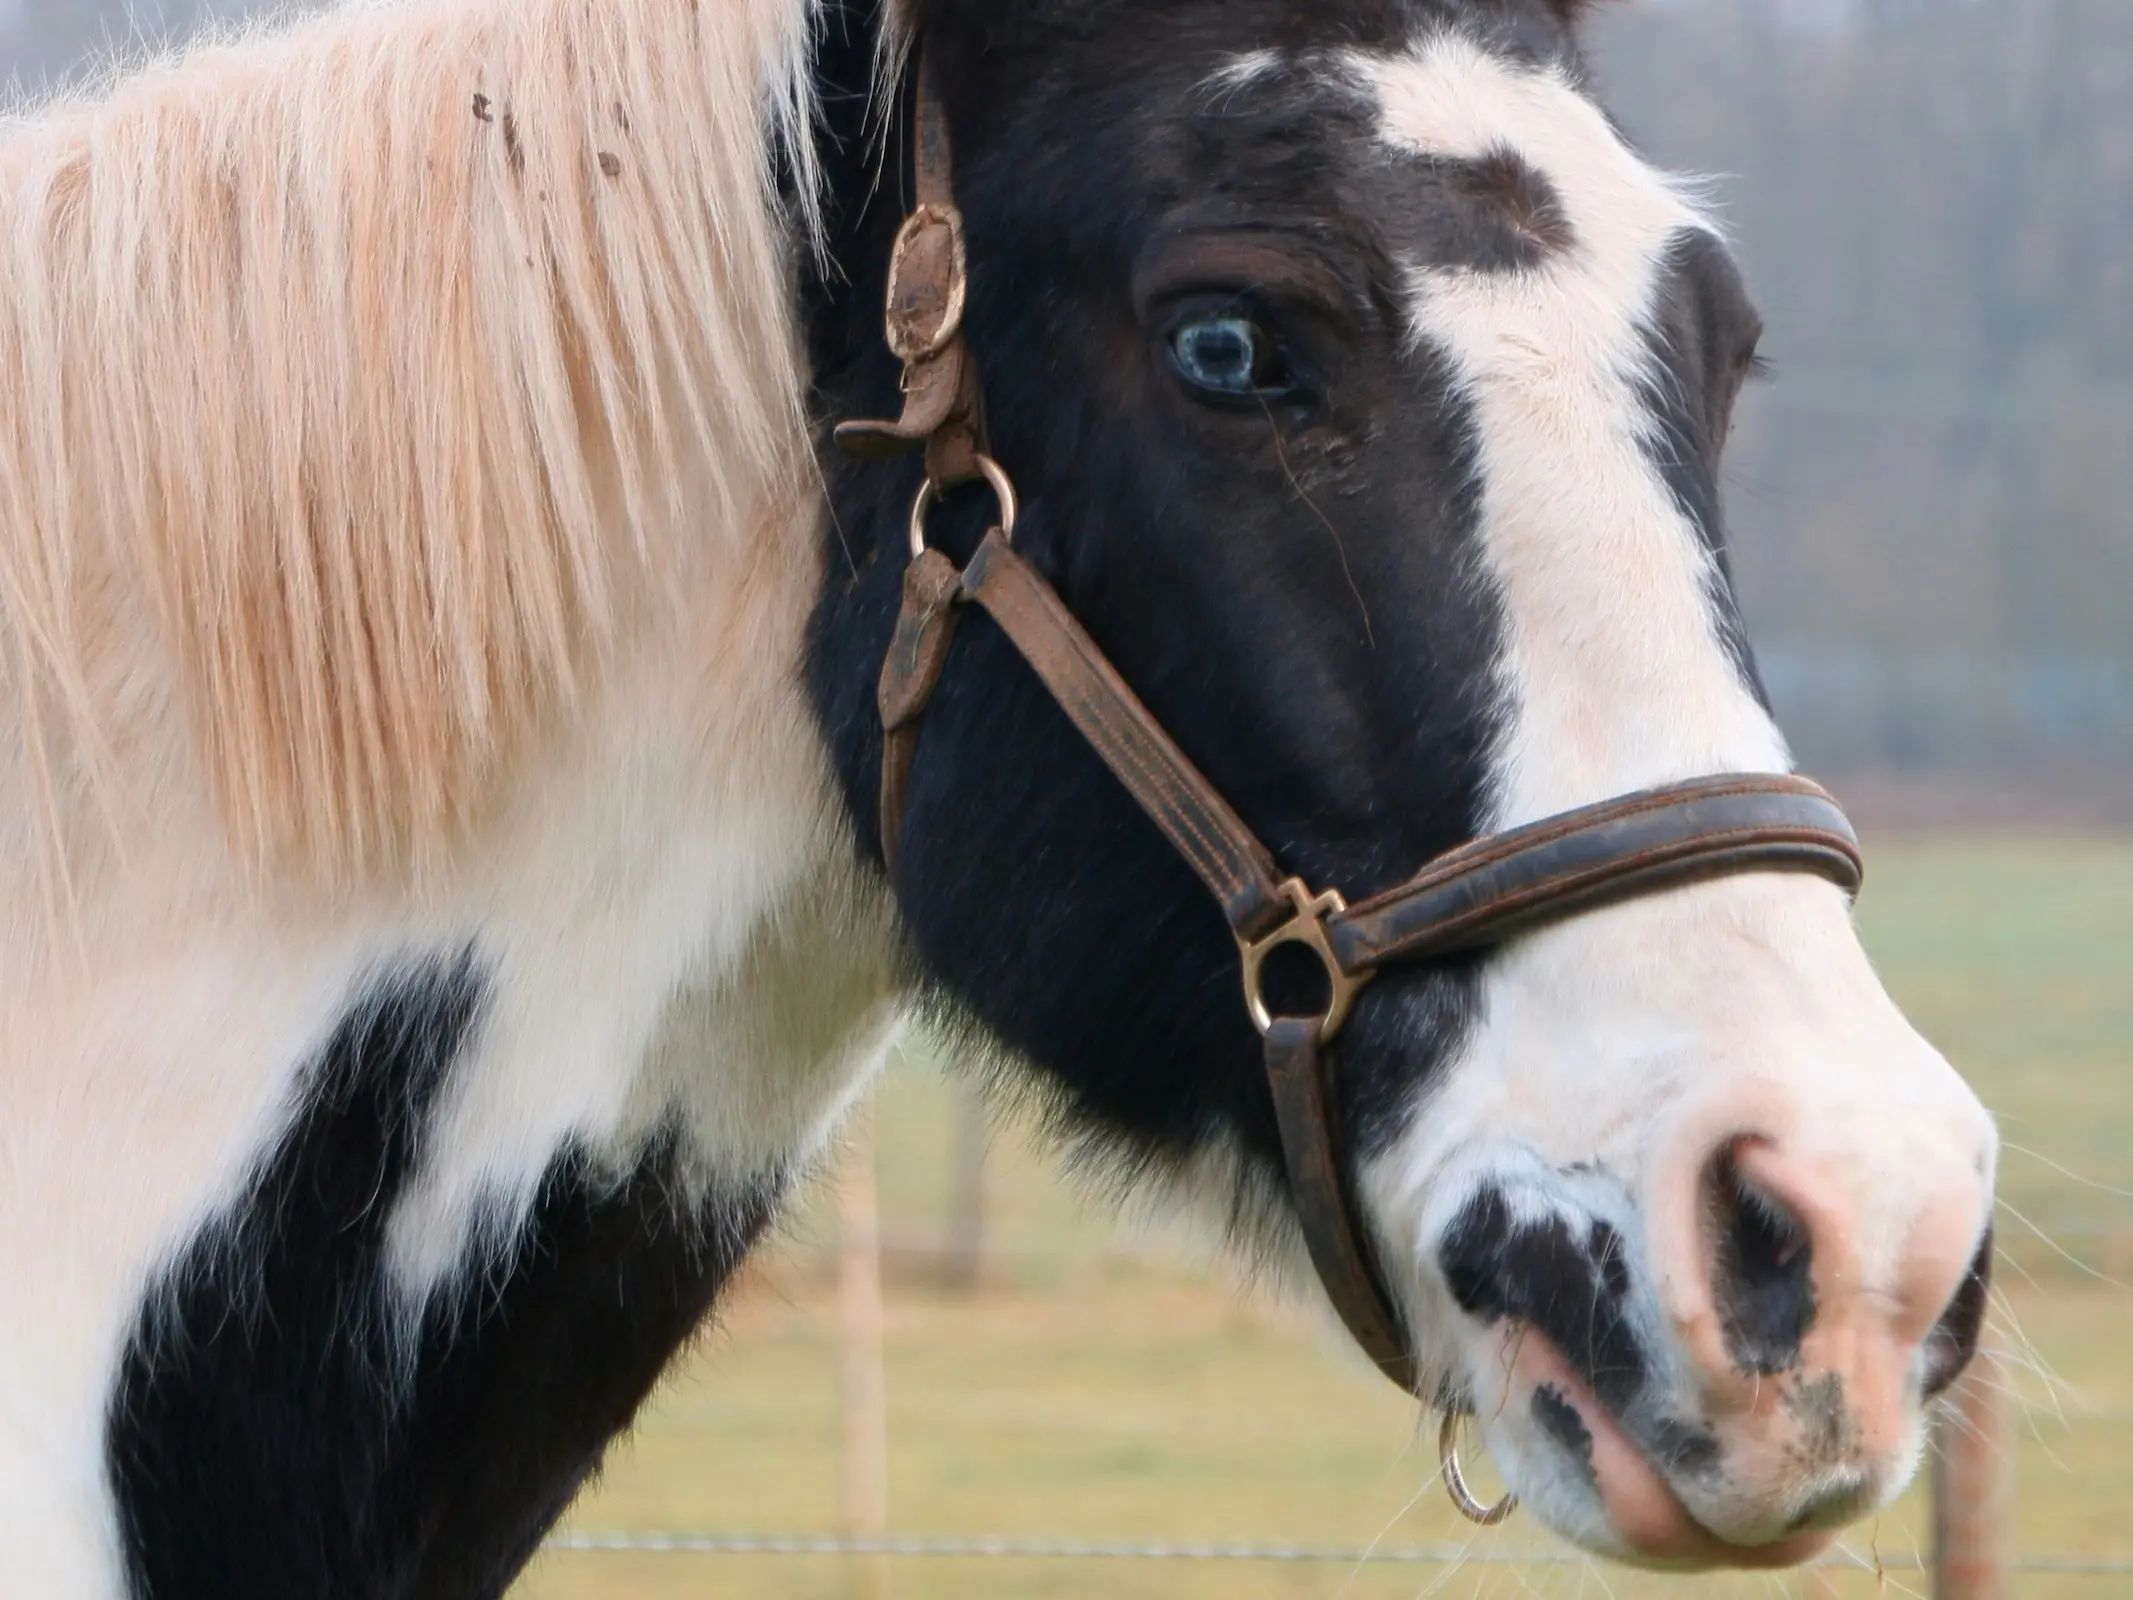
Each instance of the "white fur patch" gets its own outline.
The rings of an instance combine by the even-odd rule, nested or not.
[[[1474,414],[1481,456],[1483,550],[1503,604],[1506,652],[1501,678],[1517,707],[1495,771],[1495,827],[1512,827],[1642,786],[1722,771],[1786,771],[1785,744],[1721,648],[1708,595],[1710,557],[1646,452],[1653,426],[1639,388],[1649,374],[1645,332],[1670,243],[1684,231],[1708,228],[1698,211],[1619,140],[1598,108],[1555,73],[1517,69],[1455,34],[1441,34],[1411,59],[1356,62],[1382,101],[1381,137],[1402,152],[1472,160],[1506,147],[1554,185],[1577,242],[1518,274],[1416,268],[1411,274],[1413,332],[1449,357]]]

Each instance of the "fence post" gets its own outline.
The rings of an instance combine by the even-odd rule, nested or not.
[[[888,1509],[881,1243],[870,1112],[858,1114],[840,1189],[839,1295],[841,1330],[840,1400],[842,1415],[842,1519],[847,1540],[880,1541],[887,1535]],[[877,1554],[855,1557],[850,1572],[852,1593],[870,1600],[886,1593],[886,1558]]]
[[[2016,1558],[2015,1509],[2015,1408],[2005,1367],[1991,1351],[1982,1349],[1969,1370],[1943,1401],[1934,1426],[1933,1524],[1935,1600],[2013,1600]]]
[[[966,1292],[975,1287],[982,1272],[985,1241],[985,1167],[990,1134],[988,1111],[982,1094],[972,1085],[958,1084],[956,1092],[957,1103],[952,1210],[948,1225],[943,1280],[949,1288]]]

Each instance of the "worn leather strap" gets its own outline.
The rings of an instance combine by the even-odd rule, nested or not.
[[[1279,923],[1286,910],[1280,876],[1269,851],[1150,714],[1048,584],[997,531],[986,539],[964,572],[964,593],[993,618],[1102,759],[1214,894],[1235,930],[1253,937]]]
[[[1513,936],[1615,902],[1721,876],[1751,872],[1791,871],[1819,875],[1855,894],[1863,882],[1863,862],[1853,829],[1832,796],[1808,779],[1774,773],[1702,779],[1615,799],[1474,842],[1440,857],[1409,882],[1327,919],[1327,938],[1343,970],[1358,975],[1395,962],[1423,960],[1501,943]]]
[[[1410,1342],[1357,1219],[1357,1210],[1338,1156],[1340,1141],[1335,1114],[1336,1099],[1326,1073],[1331,1062],[1321,1047],[1317,1019],[1277,1018],[1265,1037],[1264,1058],[1297,1216],[1312,1262],[1329,1299],[1354,1341],[1393,1382],[1413,1394],[1418,1380]]]
[[[962,217],[954,201],[950,136],[929,52],[921,50],[914,101],[914,169],[918,204],[901,228],[892,253],[885,316],[888,343],[903,365],[903,412],[896,420],[853,420],[840,423],[833,434],[840,449],[855,459],[877,463],[923,447],[928,479],[938,492],[979,478],[978,460],[987,448],[981,379],[977,361],[962,333],[969,278]]]
[[[893,880],[899,870],[902,827],[923,714],[937,688],[955,636],[962,575],[946,555],[929,549],[912,560],[905,573],[902,604],[879,681],[878,703],[884,738],[880,794],[881,843],[885,864]]]

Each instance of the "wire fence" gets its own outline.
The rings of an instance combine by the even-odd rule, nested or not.
[[[1517,1567],[1576,1567],[1589,1565],[1594,1558],[1567,1550],[1540,1548],[1506,1549],[1450,1544],[1359,1547],[1279,1544],[1130,1542],[1011,1538],[1003,1536],[847,1538],[825,1535],[703,1532],[577,1530],[554,1536],[547,1548],[561,1553],[660,1554],[743,1557],[871,1558],[1220,1563],[1351,1566],[1394,1565]],[[2012,1569],[2020,1576],[2103,1577],[2133,1576],[2133,1561],[2043,1555],[2021,1558]],[[1875,1560],[1849,1552],[1814,1561],[1807,1571],[1924,1571],[1928,1563],[1918,1555],[1894,1555]]]

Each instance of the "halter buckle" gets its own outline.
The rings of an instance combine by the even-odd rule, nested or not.
[[[886,308],[887,339],[893,353],[909,368],[943,353],[960,334],[967,301],[967,255],[962,216],[953,205],[922,204],[906,218],[893,245]]]
[[[1264,963],[1275,950],[1288,945],[1305,946],[1318,956],[1329,984],[1329,997],[1324,1014],[1317,1019],[1319,1042],[1327,1045],[1338,1035],[1351,1013],[1357,995],[1375,973],[1349,974],[1340,964],[1331,945],[1326,926],[1327,919],[1348,909],[1340,893],[1330,890],[1314,896],[1301,879],[1290,878],[1280,886],[1295,913],[1276,930],[1258,939],[1238,938],[1247,1008],[1262,1035],[1271,1034],[1275,1020],[1262,991]]]

